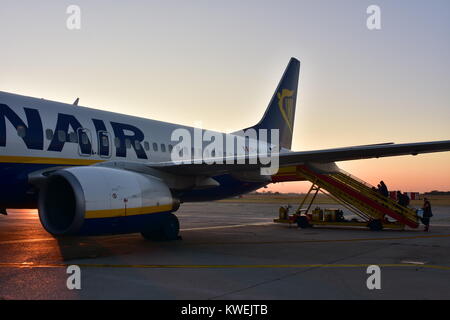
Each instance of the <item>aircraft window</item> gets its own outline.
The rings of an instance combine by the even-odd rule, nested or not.
[[[131,143],[130,139],[125,139],[125,145],[127,149],[130,149],[131,147]]]
[[[63,130],[59,130],[57,131],[58,139],[61,142],[65,142],[66,140],[66,135],[64,131]]]
[[[141,149],[141,145],[139,141],[137,140],[136,139],[134,145],[135,143],[135,148],[136,150],[140,150]]]
[[[146,151],[147,149],[147,152],[150,148],[149,144],[146,140],[144,143],[144,147]]]
[[[53,130],[51,129],[46,129],[46,137],[48,140],[52,140],[53,138]]]
[[[166,152],[166,148],[165,144],[161,144],[161,150],[162,152]]]
[[[17,133],[19,137],[24,138],[26,135],[26,127],[25,127],[21,125],[19,125],[16,130],[17,130]]]
[[[71,132],[70,134],[69,132],[69,141],[72,142],[76,143],[79,141],[77,141],[78,139],[77,134],[75,132]]]
[[[109,140],[107,136],[103,135],[101,138],[101,142],[102,146],[107,147],[109,146]]]
[[[153,149],[154,151],[158,151],[158,147],[157,143],[153,143]]]
[[[120,144],[120,139],[119,138],[115,138],[114,141],[115,146],[116,148],[120,148],[121,142]]]
[[[85,145],[89,144],[89,140],[87,134],[84,132],[82,132],[81,135],[81,143]]]
[[[172,152],[173,148],[173,146],[169,144],[168,147],[169,152]]]

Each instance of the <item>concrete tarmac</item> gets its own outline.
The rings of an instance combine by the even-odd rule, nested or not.
[[[0,216],[0,299],[450,299],[450,207],[434,207],[431,232],[425,233],[422,226],[416,230],[374,232],[363,229],[346,229],[326,228],[300,229],[271,222],[278,214],[278,204],[210,202],[208,203],[184,204],[176,214],[180,220],[183,240],[168,242],[148,242],[138,234],[92,237],[75,237],[55,239],[42,228],[36,212],[29,210],[10,210],[8,216]],[[368,278],[367,269],[368,265],[378,265],[381,269],[381,290],[368,290],[366,283]],[[66,271],[69,265],[78,265],[81,269],[81,290],[68,290],[66,283],[69,275]]]

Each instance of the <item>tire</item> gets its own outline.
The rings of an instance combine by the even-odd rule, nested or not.
[[[312,227],[310,223],[309,222],[308,218],[305,216],[299,216],[296,221],[299,228],[304,229]]]
[[[154,228],[147,230],[142,231],[141,234],[145,239],[153,241],[171,241],[180,239],[179,232],[179,227],[180,227],[178,218],[174,214],[170,213],[164,220],[158,228],[154,229]]]
[[[178,218],[173,214],[171,213],[166,221],[162,227],[162,230],[163,240],[177,240],[179,236],[179,229],[180,227]]]
[[[373,231],[379,231],[383,230],[382,220],[371,220],[368,224],[369,229]]]

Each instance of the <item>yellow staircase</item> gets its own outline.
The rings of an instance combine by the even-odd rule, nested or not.
[[[382,195],[366,183],[339,169],[332,172],[323,173],[311,166],[302,165],[294,167],[286,168],[273,178],[274,181],[284,181],[307,180],[313,183],[313,187],[316,186],[321,189],[326,190],[330,196],[339,202],[366,221],[370,221],[377,220],[383,223],[387,222],[387,217],[394,219],[396,224],[401,225],[406,225],[412,228],[417,228],[419,225],[418,218],[414,210],[401,206],[396,201]]]
[[[404,223],[411,227],[418,227],[419,223],[417,215],[415,210],[399,205],[395,200],[389,197],[385,197],[376,190],[372,189],[373,187],[357,178],[342,170],[340,172],[333,175],[334,178],[348,185],[366,195],[368,198],[373,200],[392,211],[401,216],[408,223]]]

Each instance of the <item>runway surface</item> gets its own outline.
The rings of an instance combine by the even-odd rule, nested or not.
[[[0,216],[0,299],[450,299],[450,207],[434,207],[431,232],[425,234],[421,228],[416,230],[371,232],[367,230],[318,228],[304,230],[272,223],[278,212],[278,205],[270,204],[209,202],[197,204],[184,204],[177,214],[181,223],[183,240],[171,242],[148,242],[138,234],[95,237],[74,237],[57,240],[43,230],[36,212],[28,210],[10,210],[8,216]],[[69,290],[65,284],[69,275],[65,272],[70,264],[81,267],[81,290]],[[366,283],[369,276],[366,272],[369,265],[379,265],[381,269],[381,290],[368,290]]]

